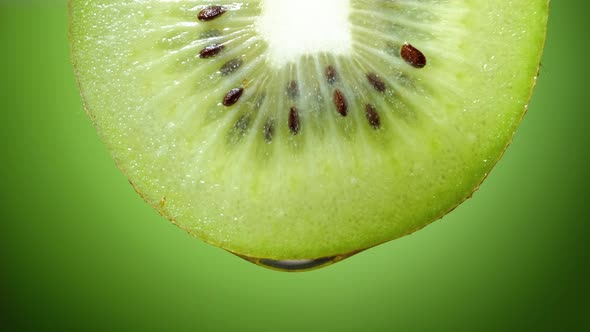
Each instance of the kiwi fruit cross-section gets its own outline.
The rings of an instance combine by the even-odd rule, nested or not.
[[[162,215],[192,235],[260,265],[279,270],[300,271],[326,266],[363,250],[413,232],[438,219],[471,196],[503,154],[525,112],[536,80],[545,38],[549,4],[547,0],[297,0],[70,0],[70,33],[73,63],[87,112],[118,165],[141,196]]]

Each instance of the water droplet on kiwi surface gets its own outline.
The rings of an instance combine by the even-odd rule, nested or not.
[[[548,8],[546,0],[519,0],[500,4],[482,0],[467,2],[448,0],[399,1],[321,0],[198,1],[128,1],[70,0],[72,58],[85,106],[108,149],[141,196],[163,215],[194,236],[221,247],[259,265],[278,270],[297,271],[324,267],[372,246],[409,234],[446,214],[471,195],[503,153],[523,115],[534,84],[544,39]],[[495,66],[484,67],[493,57]]]
[[[256,265],[269,269],[286,272],[303,272],[322,268],[333,264],[355,255],[357,252],[349,254],[311,259],[287,260],[280,260],[261,258],[254,258],[243,255],[235,254],[237,256]]]

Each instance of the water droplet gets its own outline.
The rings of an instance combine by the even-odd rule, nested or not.
[[[243,259],[259,266],[274,270],[286,272],[301,272],[313,270],[325,267],[343,260],[356,254],[361,251],[356,251],[349,254],[338,255],[327,257],[323,257],[315,259],[308,259],[278,260],[266,258],[256,258],[229,252]]]

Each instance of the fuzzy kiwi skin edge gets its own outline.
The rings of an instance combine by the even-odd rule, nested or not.
[[[512,142],[516,131],[513,131],[512,135],[497,158],[491,162],[489,168],[479,180],[471,192],[456,204],[429,222],[409,230],[398,237],[376,243],[370,246],[346,253],[341,253],[328,257],[312,257],[303,260],[321,260],[322,263],[308,268],[298,269],[287,269],[270,265],[264,263],[264,261],[287,261],[291,259],[283,257],[252,257],[226,249],[220,244],[210,240],[200,239],[209,244],[223,249],[243,259],[255,264],[274,270],[286,272],[298,272],[314,270],[330,265],[355,255],[366,250],[405,236],[418,231],[436,221],[440,220],[446,215],[454,210],[460,205],[473,196],[487,178],[491,171],[503,156]],[[93,126],[99,135],[99,137],[103,137],[95,118],[90,111],[83,89],[81,89],[81,82],[78,73],[78,65],[76,61],[72,32],[72,0],[67,1],[69,25],[68,36],[70,47],[70,60],[72,64],[74,74],[84,110],[91,120]],[[180,226],[171,216],[167,215],[160,205],[154,204],[147,199],[145,194],[137,188],[117,159],[113,158],[116,166],[124,175],[128,180],[132,187],[143,200],[151,206],[162,216],[178,227],[191,234]],[[540,73],[541,61],[536,66],[536,74],[531,78],[532,82],[528,98],[527,99],[530,103]],[[541,58],[545,47],[547,31],[547,25],[544,26],[542,40],[538,53],[535,57]],[[514,122],[514,128],[518,128],[528,111],[528,102],[524,107],[522,114],[518,120]],[[547,15],[549,14],[551,1],[547,0]],[[300,257],[295,260],[302,260]]]

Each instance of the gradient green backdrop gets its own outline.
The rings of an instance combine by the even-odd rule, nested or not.
[[[141,200],[114,165],[82,109],[69,61],[66,0],[0,0],[0,147],[0,331],[89,330],[260,331],[590,331],[590,224],[588,216],[588,181],[590,130],[588,48],[590,25],[588,0],[554,0],[552,6],[548,41],[539,83],[529,112],[510,149],[477,194],[450,215],[415,234],[378,247],[336,265],[313,272],[290,274],[262,269],[190,237],[158,215]]]

